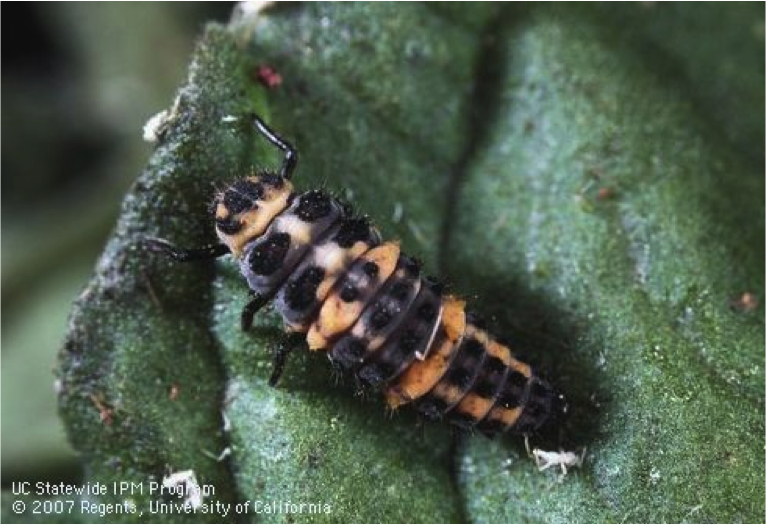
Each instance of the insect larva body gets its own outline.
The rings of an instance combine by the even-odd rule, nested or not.
[[[474,428],[490,436],[507,431],[529,435],[566,412],[564,398],[534,373],[530,366],[514,358],[508,347],[499,343],[465,311],[465,302],[445,293],[437,280],[421,275],[419,262],[401,252],[398,243],[386,242],[366,218],[354,216],[344,204],[320,189],[296,194],[289,179],[298,157],[293,147],[254,116],[255,127],[286,154],[280,173],[264,173],[238,180],[216,196],[213,206],[219,245],[197,250],[178,250],[162,240],[152,240],[149,245],[183,261],[216,257],[229,253],[239,262],[241,271],[255,297],[243,312],[243,328],[248,329],[255,311],[272,300],[290,332],[305,334],[310,350],[326,352],[335,366],[354,375],[358,382],[382,391],[391,409],[410,404],[430,419],[445,419],[463,428]],[[285,350],[278,348],[272,384],[276,382],[284,364]]]

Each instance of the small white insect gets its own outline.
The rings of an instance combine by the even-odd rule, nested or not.
[[[168,115],[169,115],[168,110],[162,110],[150,118],[145,124],[143,128],[143,140],[150,143],[158,142],[159,138],[160,130],[167,125]]]
[[[562,471],[560,481],[568,472],[567,467],[579,467],[583,464],[587,449],[585,446],[579,455],[573,451],[565,451],[560,449],[559,452],[538,449],[530,450],[529,437],[525,435],[525,446],[528,456],[534,459],[539,471],[543,471],[553,466],[559,465]]]
[[[402,202],[396,202],[394,208],[394,210],[392,216],[392,220],[394,223],[398,223],[401,221],[403,214],[403,207],[401,203]]]
[[[152,116],[143,126],[143,140],[150,143],[157,143],[169,124],[177,118],[180,105],[180,96],[177,96],[169,110],[165,109]]]
[[[540,471],[543,471],[553,466],[560,466],[563,476],[567,475],[567,467],[580,467],[583,463],[586,452],[586,448],[579,454],[572,451],[547,451],[539,449],[533,449],[532,455]]]

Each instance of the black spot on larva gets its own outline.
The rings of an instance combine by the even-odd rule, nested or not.
[[[233,235],[240,231],[242,227],[242,223],[238,220],[234,219],[232,215],[223,219],[216,219],[216,226],[221,233],[228,235]]]
[[[411,288],[410,283],[401,281],[394,284],[389,290],[388,295],[400,302],[404,301],[409,295]]]
[[[338,341],[331,351],[333,361],[343,369],[348,369],[354,366],[360,362],[365,353],[365,347],[361,341],[355,337],[347,336]]]
[[[387,378],[395,373],[395,371],[391,365],[387,363],[371,363],[360,370],[358,376],[362,381],[375,388],[380,387],[385,382]]]
[[[427,418],[433,420],[440,419],[447,410],[449,406],[445,400],[434,395],[430,395],[425,399],[419,403],[418,402],[417,409]]]
[[[250,208],[253,203],[253,201],[246,196],[230,189],[225,192],[223,199],[223,204],[231,214],[237,214]]]
[[[486,361],[485,367],[489,373],[501,374],[505,372],[506,367],[505,363],[499,358],[495,356],[488,356],[487,363]]]
[[[333,239],[341,248],[351,248],[356,242],[363,241],[370,243],[374,242],[374,236],[371,231],[369,223],[365,218],[347,218],[342,220],[339,230]]]
[[[474,338],[470,338],[462,347],[463,350],[467,355],[477,359],[482,355],[485,350],[482,344]]]
[[[436,304],[432,303],[424,303],[419,307],[417,315],[422,320],[428,323],[433,322],[436,317],[438,313],[438,308]]]
[[[235,182],[230,188],[255,201],[259,199],[263,196],[263,185],[259,182],[255,182],[248,179],[242,179]]]
[[[471,380],[473,376],[472,372],[467,368],[463,367],[459,367],[450,371],[449,376],[449,382],[457,387],[460,391],[466,390],[470,385]]]
[[[537,419],[536,415],[531,414],[525,409],[519,417],[514,424],[512,428],[514,432],[521,434],[527,434],[533,432],[536,428]]]
[[[517,388],[523,390],[528,380],[521,372],[515,370],[510,372],[506,382],[506,386],[510,385],[514,388]]]
[[[370,323],[372,328],[377,331],[385,327],[391,320],[393,316],[386,304],[378,302],[374,307],[374,309],[370,317]]]
[[[375,262],[369,261],[364,263],[363,267],[363,271],[368,277],[373,278],[377,276],[379,272],[379,267]]]
[[[302,221],[311,223],[328,215],[332,209],[330,196],[320,190],[311,190],[300,196],[300,201],[296,210],[296,214]]]
[[[462,428],[467,429],[473,427],[477,421],[472,415],[468,413],[452,411],[448,416],[450,423]]]
[[[260,176],[260,182],[265,185],[277,189],[283,188],[285,179],[277,174],[273,173],[262,173]]]
[[[509,373],[502,391],[497,400],[497,404],[501,405],[503,408],[510,409],[517,407],[521,404],[522,399],[527,380],[524,375],[517,371],[513,371]]]
[[[400,338],[398,347],[400,351],[406,355],[412,353],[422,338],[413,329],[409,329],[404,332]]]
[[[531,383],[530,388],[530,394],[531,398],[545,398],[550,394],[550,390],[541,383],[536,380]]]
[[[444,284],[437,279],[431,276],[426,276],[423,280],[426,286],[436,295],[441,295],[444,290]]]
[[[412,257],[403,254],[400,258],[400,263],[401,265],[409,276],[414,277],[418,276],[420,271],[420,262],[416,259]]]
[[[505,424],[501,420],[497,419],[486,419],[478,424],[478,429],[488,437],[492,437],[496,435],[505,429]]]
[[[355,301],[359,296],[359,290],[353,285],[349,283],[345,283],[342,287],[340,294],[340,298],[345,302],[349,303]]]
[[[524,408],[524,413],[528,415],[536,418],[545,413],[545,405],[537,400],[529,400],[526,404]]]
[[[263,193],[263,185],[249,180],[245,179],[237,181],[229,188],[225,192],[223,198],[223,204],[228,209],[231,214],[237,214],[252,208],[256,207],[256,201],[262,197]]]
[[[500,387],[506,371],[506,367],[502,360],[494,356],[488,355],[485,361],[479,378],[473,388],[474,393],[484,398],[490,399],[496,395]]]
[[[262,242],[255,246],[250,255],[249,260],[249,264],[252,271],[259,275],[270,275],[277,271],[281,266],[288,251],[290,246],[290,237],[288,233],[281,232],[273,234]]]
[[[477,395],[488,400],[494,396],[497,386],[497,384],[490,381],[486,378],[482,378],[473,388],[473,392]]]
[[[315,266],[311,266],[304,271],[298,278],[288,283],[285,298],[286,303],[292,310],[302,310],[313,304],[316,299],[316,291],[323,278],[325,273],[324,269]]]

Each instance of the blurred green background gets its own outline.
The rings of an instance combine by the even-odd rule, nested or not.
[[[175,90],[182,83],[195,41],[206,21],[227,21],[233,4],[228,2],[192,3],[3,3],[2,106],[3,153],[2,158],[2,478],[4,487],[17,480],[78,480],[81,474],[75,455],[67,443],[57,412],[53,367],[62,340],[71,303],[86,282],[118,214],[121,199],[150,156],[153,147],[142,140],[143,123],[172,102]]]

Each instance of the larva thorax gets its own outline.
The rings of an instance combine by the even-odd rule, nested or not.
[[[465,303],[450,295],[445,295],[438,281],[421,275],[419,262],[401,252],[397,243],[385,242],[366,218],[353,216],[348,207],[319,189],[296,194],[291,183],[281,175],[265,174],[240,179],[217,195],[213,206],[218,236],[236,258],[251,290],[260,296],[272,299],[290,331],[305,333],[309,349],[326,351],[335,366],[354,374],[360,383],[382,390],[391,408],[411,403],[428,418],[444,418],[461,427],[475,428],[490,436],[507,430],[531,434],[566,411],[564,399],[534,373],[529,366],[515,359],[507,347],[497,342],[464,311]]]

